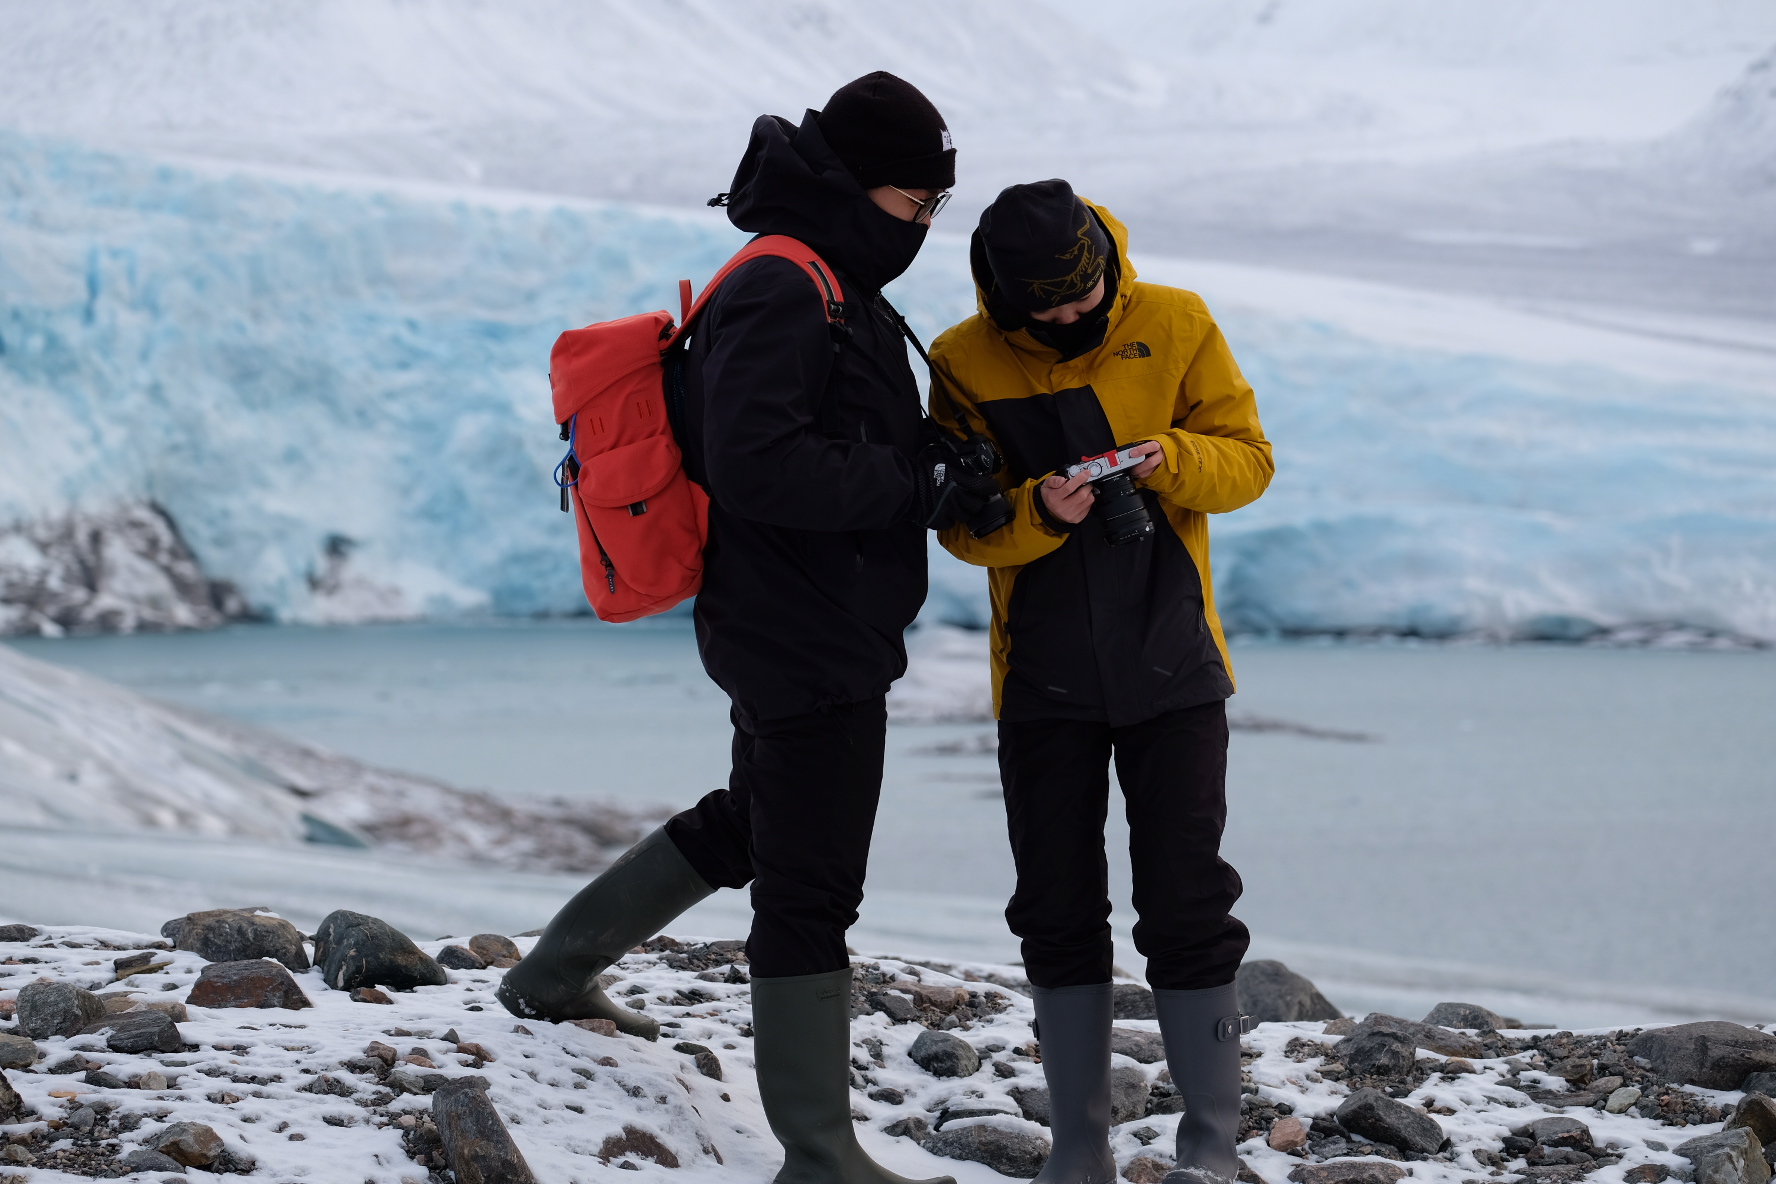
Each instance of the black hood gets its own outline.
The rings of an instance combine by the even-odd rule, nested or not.
[[[754,234],[785,234],[805,243],[836,268],[874,293],[908,269],[923,243],[928,227],[900,220],[875,205],[825,141],[817,124],[817,113],[809,109],[799,129],[777,116],[761,116],[754,123],[748,147],[732,182],[728,205],[729,220],[738,228]]]

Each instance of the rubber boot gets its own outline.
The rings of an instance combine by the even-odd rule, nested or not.
[[[1118,1172],[1108,1141],[1111,1114],[1110,1043],[1112,1020],[1112,984],[1108,983],[1052,989],[1033,988],[1042,1068],[1050,1095],[1049,1112],[1052,1147],[1048,1161],[1036,1178],[1036,1184],[1113,1184]]]
[[[785,1163],[775,1178],[776,1184],[956,1184],[948,1175],[915,1183],[876,1164],[858,1144],[853,1127],[849,1089],[851,968],[821,974],[778,978],[754,978],[751,985],[756,1073],[760,1098],[773,1133],[785,1148]]]
[[[1184,1099],[1185,1111],[1178,1129],[1174,1170],[1165,1177],[1165,1184],[1202,1184],[1204,1170],[1223,1181],[1236,1181],[1241,1164],[1236,1150],[1241,1100],[1240,1045],[1242,1019],[1234,983],[1198,990],[1154,990],[1156,1009],[1173,1085]]]
[[[508,970],[495,995],[514,1016],[558,1022],[599,1017],[613,1021],[621,1031],[655,1041],[660,1025],[644,1014],[611,1001],[596,981],[600,974],[639,943],[659,933],[663,926],[715,891],[692,868],[661,827],[648,834],[566,904],[550,922],[530,953]]]

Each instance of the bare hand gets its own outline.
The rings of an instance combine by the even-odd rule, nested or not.
[[[1050,514],[1061,521],[1073,524],[1081,523],[1089,513],[1095,500],[1095,490],[1088,480],[1085,473],[1071,478],[1053,475],[1045,479],[1040,488],[1040,495]]]
[[[1131,446],[1127,451],[1132,455],[1147,458],[1132,473],[1133,478],[1141,480],[1157,470],[1164,459],[1163,447],[1154,441],[1145,441]]]

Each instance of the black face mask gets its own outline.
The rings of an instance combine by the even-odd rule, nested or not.
[[[1094,308],[1069,324],[1050,324],[1027,318],[1025,327],[1034,340],[1059,352],[1063,361],[1078,357],[1100,346],[1104,339],[1108,317],[1117,296],[1117,279],[1114,269],[1105,269],[1105,293]]]

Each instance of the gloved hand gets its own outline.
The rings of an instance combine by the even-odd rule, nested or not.
[[[965,471],[959,462],[955,448],[946,441],[933,441],[922,450],[915,465],[915,481],[917,496],[911,510],[920,524],[941,531],[959,522],[968,522],[995,496],[1002,492],[995,477],[974,475]]]

